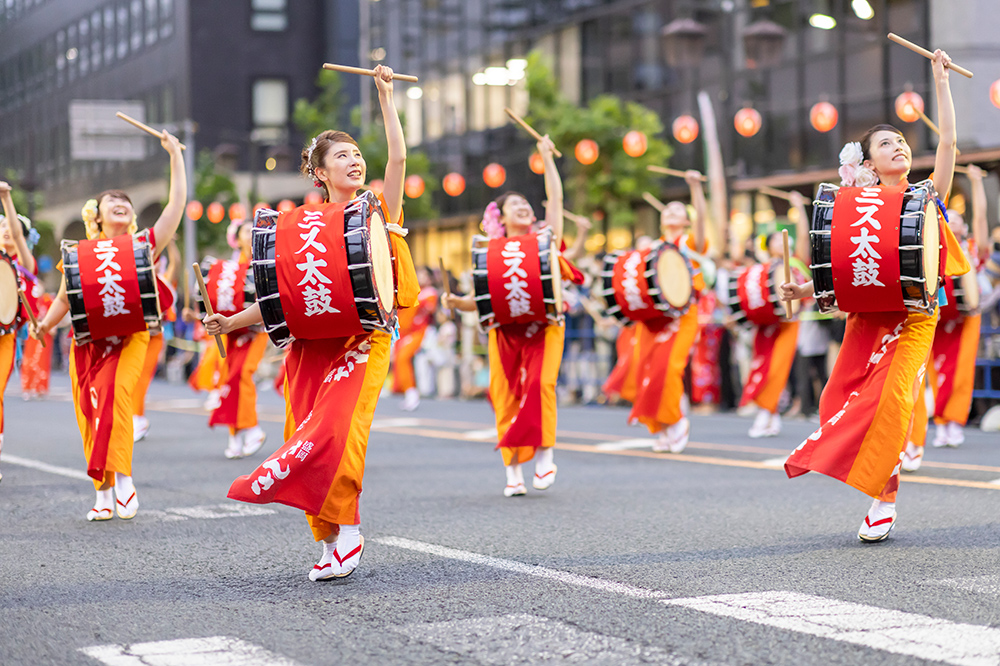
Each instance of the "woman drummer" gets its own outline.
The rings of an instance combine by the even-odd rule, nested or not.
[[[915,401],[923,399],[920,390],[938,316],[912,312],[849,313],[842,348],[820,401],[821,426],[790,455],[784,466],[790,478],[813,470],[839,479],[874,498],[857,534],[864,543],[885,540],[896,523],[896,498],[899,482],[900,460],[912,426]],[[859,144],[848,144],[842,152],[840,174],[845,186],[906,185],[911,163],[911,150],[900,131],[889,125],[875,125],[864,136]],[[948,80],[949,56],[939,49],[932,56],[940,129],[933,179],[934,188],[941,194],[951,189],[955,160],[956,136],[955,113]],[[941,276],[961,275],[970,269],[948,225],[938,222],[941,240],[948,250]],[[785,283],[780,288],[780,296],[787,301],[813,295],[813,282],[803,284]]]
[[[565,328],[562,324],[531,322],[498,326],[489,332],[490,398],[494,407],[500,449],[506,472],[505,496],[509,497],[527,494],[521,465],[532,459],[536,460],[533,487],[539,490],[547,489],[554,483],[557,468],[553,460],[557,413],[556,386],[563,349]],[[536,232],[536,215],[525,197],[515,192],[506,192],[489,205],[484,213],[483,229],[490,238],[516,237]],[[562,183],[554,161],[554,146],[546,135],[536,144],[545,164],[544,177],[547,201],[544,225],[551,229],[555,247],[561,245],[563,229],[563,194]],[[474,295],[459,296],[445,293],[441,306],[467,311],[477,310]]]
[[[304,509],[315,540],[323,542],[323,555],[308,575],[312,581],[346,577],[358,566],[365,546],[359,530],[359,506],[368,437],[376,404],[388,373],[391,335],[379,329],[365,334],[348,337],[307,340],[294,339],[285,361],[285,393],[286,399],[285,444],[251,475],[237,479],[229,491],[230,498],[254,502],[272,501],[255,497],[256,479],[270,478],[268,465],[278,465],[282,483],[275,500]],[[375,68],[375,79],[386,132],[388,156],[381,202],[396,263],[397,307],[415,307],[419,288],[401,225],[406,156],[403,132],[394,103],[392,69],[380,65]],[[328,130],[316,136],[302,154],[301,170],[325,191],[326,203],[346,203],[355,198],[366,181],[366,163],[355,140],[344,132]],[[224,334],[263,323],[259,302],[230,318],[217,314],[206,318],[205,327],[210,334]],[[319,510],[310,511],[300,497],[309,487],[329,489]],[[304,443],[295,431],[324,419],[333,427],[312,430],[312,440]],[[304,475],[281,476],[290,463],[281,460],[287,454]]]
[[[657,437],[652,450],[659,452],[681,453],[689,440],[690,424],[683,409],[684,391],[683,378],[698,331],[697,296],[706,286],[697,261],[691,258],[695,273],[691,276],[694,300],[685,314],[677,318],[659,318],[636,323],[634,351],[639,357],[635,396],[629,418],[630,423],[642,423]],[[708,249],[705,227],[707,206],[700,172],[690,169],[685,175],[695,213],[693,222],[689,216],[687,207],[682,201],[672,201],[663,208],[660,217],[660,240],[675,245],[685,254],[691,252],[703,255]]]
[[[25,271],[31,276],[36,275],[37,265],[31,251],[38,238],[38,233],[29,226],[31,222],[17,214],[11,192],[11,186],[5,182],[0,182],[0,203],[3,209],[3,216],[0,216],[0,250],[16,262],[17,279],[20,288],[26,291],[27,281],[20,271]],[[4,403],[3,395],[13,369],[17,331],[0,335],[0,451],[3,445]],[[18,293],[8,293],[3,296],[14,301],[13,306],[17,308]]]
[[[86,517],[91,521],[110,520],[116,511],[119,518],[129,519],[137,515],[138,501],[132,478],[133,426],[133,393],[143,368],[149,339],[149,331],[140,331],[121,338],[111,337],[79,345],[74,341],[70,355],[70,373],[75,410],[87,460],[87,473],[94,481],[97,501]],[[186,174],[180,142],[164,130],[160,144],[169,154],[170,170],[169,199],[149,233],[154,263],[179,228],[187,198]],[[107,190],[87,202],[81,213],[89,239],[107,239],[138,234],[136,215],[129,196],[121,190]],[[32,331],[32,337],[39,338],[48,333],[69,311],[65,277],[56,298],[45,316]]]

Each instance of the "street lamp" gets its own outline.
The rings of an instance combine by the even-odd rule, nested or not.
[[[661,30],[666,60],[671,67],[677,68],[696,67],[701,63],[703,56],[707,30],[705,26],[691,18],[678,18],[665,25]]]
[[[758,67],[763,68],[773,67],[781,62],[787,30],[776,23],[765,19],[761,19],[747,26],[742,32],[743,44],[749,67],[754,68]]]

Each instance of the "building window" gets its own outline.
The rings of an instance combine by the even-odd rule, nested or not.
[[[251,29],[258,31],[283,31],[287,29],[288,22],[286,8],[286,0],[251,0]]]
[[[174,4],[173,0],[160,0],[160,38],[164,39],[172,35],[173,29],[173,22]]]
[[[129,13],[126,5],[119,5],[117,12],[117,33],[118,37],[117,58],[120,60],[127,56],[129,47],[128,33],[128,21]]]
[[[91,43],[90,47],[91,53],[91,64],[92,70],[96,71],[101,67],[103,54],[102,37],[101,10],[96,10],[91,16],[90,24],[91,38]]]
[[[131,19],[131,35],[130,44],[132,52],[137,52],[143,46],[143,0],[132,0],[130,9]]]
[[[145,24],[146,28],[145,35],[145,42],[147,46],[154,44],[158,38],[158,11],[157,0],[146,0],[145,5],[146,9],[145,16]]]
[[[252,92],[252,109],[253,123],[255,127],[281,127],[286,125],[288,121],[288,85],[286,81],[281,79],[261,79],[254,82]]]

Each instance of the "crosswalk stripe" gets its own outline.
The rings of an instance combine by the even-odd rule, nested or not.
[[[663,600],[664,604],[684,607],[711,614],[821,637],[903,655],[963,666],[997,665],[1000,652],[1000,629],[990,627],[953,622],[922,615],[858,604],[788,591],[773,591]]]
[[[616,451],[641,448],[651,448],[653,444],[653,440],[649,438],[638,438],[636,439],[628,439],[617,441],[602,442],[594,445],[596,449],[604,451]]]
[[[124,645],[104,645],[81,648],[80,652],[109,666],[186,666],[294,666],[298,666],[297,662],[273,653],[259,646],[238,639],[221,636],[170,640]]]
[[[48,464],[41,461],[34,460],[6,453],[0,454],[0,462],[21,466],[78,480],[89,481],[93,480],[87,474],[78,470]]]

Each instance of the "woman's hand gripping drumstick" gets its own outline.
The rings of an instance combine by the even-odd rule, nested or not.
[[[533,128],[521,118],[511,109],[505,106],[504,110],[506,114],[532,136],[536,141],[541,142],[543,137]],[[562,153],[552,145],[552,153],[557,157],[562,157]]]
[[[324,63],[323,69],[366,76],[377,77],[378,73],[374,70],[360,68],[330,63]],[[416,76],[393,73],[392,78],[399,81],[415,83],[420,80]]]
[[[164,139],[165,135],[164,131],[157,130],[121,112],[117,112],[116,116],[134,126],[162,140]],[[183,144],[179,144],[181,150],[186,150],[186,146]]]
[[[23,307],[29,318],[29,333],[38,329],[39,325],[38,321],[29,303],[25,294],[22,289],[18,288],[18,295]],[[44,334],[40,337],[36,338],[41,344],[43,348],[45,347]]]
[[[199,286],[207,316],[205,322],[206,330],[214,336],[221,358],[226,359],[225,347],[220,336],[224,332],[229,332],[221,330],[226,327],[222,323],[223,321],[228,323],[228,318],[215,314],[209,296],[200,268],[196,262],[192,267]],[[209,319],[212,319],[212,328],[209,327]],[[212,331],[217,328],[217,332]]]
[[[453,309],[461,311],[473,311],[477,309],[473,295],[459,296],[450,292],[449,275],[444,266],[443,259],[439,258],[444,285],[444,292],[441,299],[441,306],[446,309]]]

